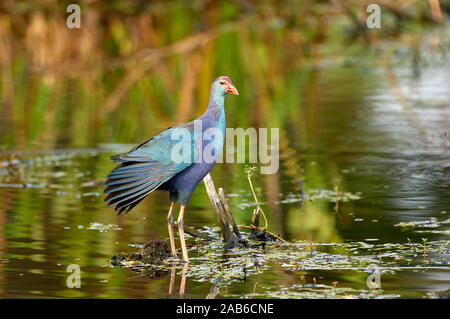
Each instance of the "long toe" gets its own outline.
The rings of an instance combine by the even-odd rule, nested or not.
[[[166,259],[168,262],[179,262],[180,260],[177,255],[174,255],[169,257]]]

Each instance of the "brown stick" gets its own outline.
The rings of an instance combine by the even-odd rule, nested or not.
[[[251,179],[251,175],[250,173],[247,175],[249,184],[251,189],[252,194],[254,198],[257,208],[256,214],[260,214],[258,213],[261,212],[263,217],[265,221],[265,229],[269,228],[268,227],[268,221],[265,215],[265,214],[260,206],[260,205],[255,192],[254,189]]]
[[[232,238],[232,234],[229,228],[229,225],[225,217],[224,210],[222,206],[218,195],[211,177],[209,173],[203,179],[209,199],[216,213],[216,215],[223,237],[225,242],[227,242]]]
[[[254,209],[252,217],[252,225],[256,225],[254,226],[259,227],[259,217],[258,208],[257,208],[255,209]]]
[[[224,240],[226,244],[225,247],[228,248],[239,246],[239,239],[231,232],[230,227],[226,219],[224,210],[210,174],[207,174],[203,179],[206,189],[209,198],[214,209],[216,213],[216,217],[218,221]]]
[[[442,21],[442,12],[440,6],[439,0],[428,0],[429,4],[432,14],[432,16],[435,21],[439,23]]]
[[[230,221],[231,221],[234,232],[238,238],[242,238],[238,228],[234,219],[231,213],[231,211],[228,202],[227,202],[223,188],[219,188],[218,190],[219,194],[221,200],[226,213]]]
[[[186,225],[183,225],[184,232],[192,236],[192,237],[196,237],[204,239],[210,241],[216,241],[220,239],[218,239],[201,233],[193,228]],[[174,228],[177,228],[178,226],[177,222],[174,222],[173,225]]]
[[[242,228],[243,228],[255,230],[259,230],[260,231],[265,232],[271,236],[277,239],[282,242],[286,242],[286,241],[277,235],[269,231],[264,228],[258,227],[252,224],[253,225],[248,226],[244,225],[240,226],[237,227]]]

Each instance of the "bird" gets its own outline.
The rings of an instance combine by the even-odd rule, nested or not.
[[[156,190],[169,192],[170,205],[167,217],[167,221],[172,259],[178,261],[175,244],[173,227],[174,223],[173,214],[173,209],[176,202],[180,201],[180,207],[177,224],[182,253],[182,261],[189,263],[184,233],[183,222],[185,208],[193,192],[198,184],[213,168],[223,148],[225,133],[225,115],[224,102],[226,94],[239,95],[238,91],[228,76],[220,76],[212,82],[207,109],[200,117],[193,121],[170,128],[136,146],[126,153],[111,156],[112,162],[119,163],[107,176],[104,192],[108,195],[104,199],[108,206],[115,205],[115,211],[126,214],[151,193]]]

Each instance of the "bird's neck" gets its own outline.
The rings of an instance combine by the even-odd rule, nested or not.
[[[219,95],[211,94],[209,101],[207,110],[205,112],[202,116],[202,118],[208,118],[215,122],[219,121],[220,119],[224,118],[224,100],[225,96],[223,95]]]
[[[224,105],[224,101],[225,95],[221,95],[212,94],[209,101],[209,106],[217,106],[217,107],[222,109],[223,111]]]

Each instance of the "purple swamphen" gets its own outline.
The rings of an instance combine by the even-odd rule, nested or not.
[[[224,98],[227,93],[238,95],[238,91],[232,83],[229,77],[221,76],[212,83],[207,111],[201,117],[191,122],[174,127],[169,128],[158,135],[138,145],[127,153],[111,156],[112,161],[120,163],[108,175],[104,192],[109,194],[105,199],[109,206],[114,205],[119,214],[128,212],[154,190],[163,190],[169,192],[171,202],[167,218],[172,257],[177,260],[173,230],[172,208],[178,199],[181,205],[177,223],[181,244],[183,261],[189,262],[186,246],[183,227],[183,218],[185,207],[197,184],[210,172],[222,150],[224,142],[225,128]]]

